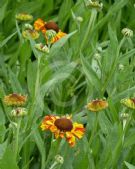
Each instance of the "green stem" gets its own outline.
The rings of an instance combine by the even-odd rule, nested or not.
[[[91,29],[92,32],[92,28],[93,24],[94,23],[96,18],[97,12],[94,8],[93,10],[92,8],[91,15],[87,29],[82,42],[81,44],[80,51],[82,51],[85,45],[89,35]]]
[[[18,120],[16,133],[15,142],[15,156],[17,160],[18,154],[19,150],[18,152],[19,148],[18,150],[19,145],[18,147],[19,143],[19,134],[21,123],[21,118],[18,119]]]
[[[49,169],[54,169],[57,164],[56,160]]]

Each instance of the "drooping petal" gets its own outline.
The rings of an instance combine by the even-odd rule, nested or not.
[[[87,109],[91,111],[96,112],[104,109],[108,107],[108,102],[106,100],[98,99],[96,100],[94,100],[88,103],[87,105]]]

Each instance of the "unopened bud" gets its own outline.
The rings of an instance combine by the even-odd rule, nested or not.
[[[131,29],[127,28],[123,28],[121,32],[125,37],[133,37],[133,31]]]
[[[11,112],[11,116],[14,117],[19,117],[27,115],[27,113],[28,113],[26,109],[21,107],[19,107],[17,108],[12,110]]]
[[[20,14],[16,14],[16,16],[15,16],[17,20],[24,21],[28,21],[33,19],[33,16],[29,14],[25,13],[18,13]]]
[[[55,158],[56,162],[62,164],[63,164],[64,160],[62,156],[58,155],[56,155]]]
[[[39,44],[35,44],[35,48],[44,53],[49,53],[49,48],[45,45],[41,44],[43,43],[37,43]]]

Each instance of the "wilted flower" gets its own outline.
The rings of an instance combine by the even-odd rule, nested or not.
[[[21,21],[28,21],[33,19],[33,16],[29,14],[25,13],[19,13],[18,15],[17,13],[15,17],[17,17],[15,18]]]
[[[47,53],[49,53],[49,47],[48,49],[47,45],[43,45],[42,43],[37,43],[39,44],[35,44],[35,48],[42,52]]]
[[[105,100],[99,99],[95,99],[97,100],[93,100],[88,103],[86,107],[88,110],[95,112],[97,112],[104,109],[108,107],[108,102]]]
[[[93,8],[99,10],[101,10],[103,8],[103,4],[101,2],[100,4],[98,0],[94,1],[90,0],[87,0],[86,5],[88,7]]]
[[[125,37],[133,37],[133,31],[131,29],[127,28],[123,28],[121,32]]]
[[[23,31],[22,34],[24,38],[28,39],[33,38],[31,39],[35,39],[39,38],[39,33],[35,30],[27,29]]]
[[[19,94],[13,93],[14,94],[10,94],[6,96],[5,95],[3,102],[4,100],[4,103],[10,106],[17,106],[25,104],[26,100],[27,100],[27,96],[24,96]]]
[[[120,102],[126,106],[132,109],[135,109],[135,98],[124,98],[126,99],[122,99]]]
[[[67,142],[69,143],[71,147],[75,146],[76,140],[76,138],[81,139],[83,137],[84,133],[85,130],[83,125],[75,122],[73,123],[71,119],[71,117],[62,117],[51,115],[47,115],[49,116],[45,116],[42,122],[41,126],[42,130],[49,130],[53,133],[54,133],[56,139],[60,137],[61,138],[66,138]]]
[[[26,109],[21,107],[19,107],[17,108],[12,110],[11,112],[11,116],[15,117],[19,117],[27,115],[27,113],[28,113]]]

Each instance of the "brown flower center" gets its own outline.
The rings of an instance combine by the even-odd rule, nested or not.
[[[47,30],[51,29],[57,32],[59,31],[59,27],[58,26],[55,22],[51,21],[49,23],[48,21],[45,25],[45,27]]]
[[[66,118],[59,118],[61,119],[57,119],[54,124],[55,124],[55,125],[59,130],[64,131],[71,131],[73,127],[72,121]]]

